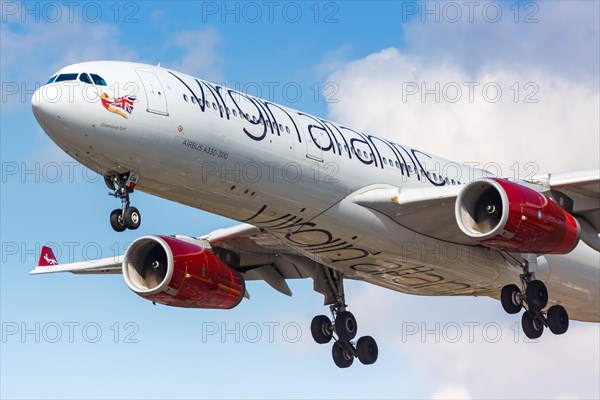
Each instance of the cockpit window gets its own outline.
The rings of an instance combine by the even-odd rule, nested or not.
[[[90,75],[93,81],[96,85],[107,86],[107,85],[104,79],[98,75],[96,74],[91,73]]]
[[[92,82],[90,78],[87,73],[81,73],[79,76],[79,80],[85,83],[92,84]]]
[[[47,84],[54,82],[55,78],[56,80],[57,75],[55,75],[51,77],[47,82]]]
[[[68,81],[76,80],[78,75],[77,73],[68,73],[64,74],[59,74],[55,81],[55,82]]]

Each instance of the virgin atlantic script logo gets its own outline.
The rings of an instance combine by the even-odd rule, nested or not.
[[[128,118],[128,114],[131,114],[133,110],[134,104],[137,101],[136,96],[131,95],[123,96],[119,98],[111,99],[107,94],[103,92],[100,96],[102,105],[109,111],[120,115],[125,118]]]

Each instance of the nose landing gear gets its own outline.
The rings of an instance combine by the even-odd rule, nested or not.
[[[112,228],[117,232],[121,232],[127,229],[135,230],[141,225],[141,215],[139,211],[136,207],[131,207],[129,196],[134,190],[139,178],[134,172],[130,172],[123,174],[119,174],[116,172],[112,172],[105,176],[105,183],[110,190],[109,195],[121,199],[121,209],[116,209],[111,212],[110,217],[110,223]]]
[[[548,300],[548,291],[544,283],[539,280],[535,280],[534,274],[529,271],[529,262],[525,259],[520,265],[524,272],[519,276],[524,290],[521,290],[517,285],[511,284],[503,287],[500,298],[503,307],[506,312],[510,314],[515,314],[521,311],[526,304],[527,308],[522,317],[521,322],[523,331],[528,338],[533,339],[539,338],[542,334],[546,326],[553,334],[563,334],[568,330],[569,322],[569,318],[566,309],[561,305],[557,305],[551,306],[546,312],[542,310],[547,306]]]

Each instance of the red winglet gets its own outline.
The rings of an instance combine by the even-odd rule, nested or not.
[[[58,263],[52,249],[46,246],[43,246],[41,250],[40,258],[39,259],[38,266],[41,267],[53,266],[58,265]]]

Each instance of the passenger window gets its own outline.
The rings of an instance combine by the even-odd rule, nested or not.
[[[47,82],[47,84],[54,82],[57,76],[58,75],[55,75],[51,77]]]
[[[384,166],[385,164],[387,167],[387,160],[384,156],[383,159]]]
[[[232,109],[233,113],[233,115],[237,117],[237,113],[236,109]]]
[[[223,112],[223,108],[220,104],[219,106],[219,110],[222,114]]]
[[[451,179],[451,184],[454,185],[457,183],[453,180],[455,179]]]
[[[284,127],[286,128],[286,131],[289,135],[290,131],[288,126]]]
[[[191,98],[191,102],[194,104],[196,104],[196,100],[195,96],[190,96]]]
[[[88,84],[92,84],[92,82],[87,73],[81,73],[79,76],[79,80],[83,82]]]
[[[55,82],[68,81],[72,81],[77,79],[78,74],[76,73],[68,73],[66,74],[61,74],[56,78]]]
[[[183,97],[184,101],[188,102],[188,96],[185,94],[183,94]]]
[[[436,181],[438,180],[437,175],[436,173],[433,173],[433,180]]]
[[[212,105],[214,110],[217,110],[217,107],[215,103],[213,101]]]
[[[90,74],[91,77],[94,83],[94,84],[102,86],[107,86],[107,85],[104,79],[98,75],[96,74]]]
[[[205,107],[210,108],[210,102],[207,100],[205,100]]]
[[[282,133],[283,132],[283,128],[282,124],[279,124],[279,129]]]
[[[399,169],[400,169],[400,165],[398,161],[396,159],[395,164],[396,168]]]

